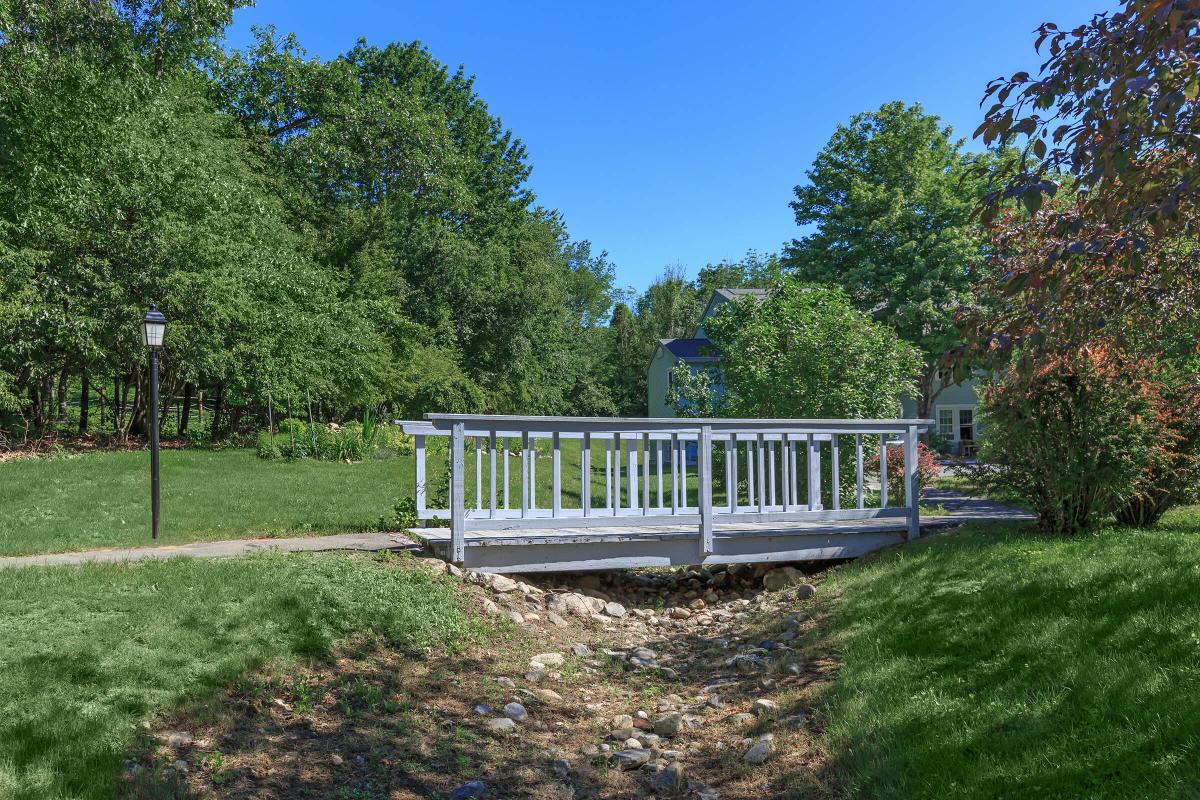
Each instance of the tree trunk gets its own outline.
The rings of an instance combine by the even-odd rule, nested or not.
[[[194,389],[194,384],[190,381],[185,383],[184,388],[183,400],[181,408],[178,430],[179,435],[182,436],[186,434],[189,422],[191,409],[191,405]]]
[[[211,429],[211,437],[213,441],[219,440],[220,434],[220,425],[225,403],[223,382],[218,381],[216,388],[216,396]]]
[[[88,372],[84,370],[81,377],[80,413],[79,424],[79,434],[84,435],[88,434],[89,420],[90,392],[90,382]]]
[[[60,373],[56,392],[57,396],[57,422],[61,425],[65,425],[68,419],[69,413],[68,403],[69,373],[65,367]]]

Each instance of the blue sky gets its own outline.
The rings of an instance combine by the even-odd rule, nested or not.
[[[331,59],[362,37],[373,44],[420,39],[443,63],[465,66],[491,110],[526,143],[534,169],[530,184],[543,204],[561,210],[572,235],[610,253],[620,286],[646,287],[667,265],[681,264],[691,276],[706,263],[738,257],[747,250],[774,251],[798,233],[788,205],[793,188],[840,121],[894,99],[920,103],[968,138],[980,120],[979,99],[990,78],[1038,66],[1031,31],[1046,19],[1072,27],[1108,5],[1102,0],[940,0],[844,2],[606,2],[389,2],[373,0],[259,0],[256,7],[238,11],[228,37],[234,47],[248,43],[250,26],[268,24],[296,33],[309,54]]]

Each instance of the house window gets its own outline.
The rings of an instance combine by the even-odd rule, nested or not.
[[[953,409],[939,409],[938,414],[938,432],[940,436],[946,439],[953,439]]]
[[[969,408],[958,410],[959,418],[958,422],[959,428],[959,434],[958,439],[964,441],[974,441],[975,437],[974,428],[974,410]]]

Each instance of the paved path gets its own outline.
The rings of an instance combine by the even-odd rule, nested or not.
[[[1036,520],[1034,515],[1024,510],[989,500],[965,494],[955,490],[929,487],[922,492],[922,504],[926,506],[943,506],[946,510],[946,515],[930,516],[922,516],[922,522],[940,520],[952,520],[956,523],[969,522],[1001,522],[1012,521],[1027,522]]]
[[[412,550],[421,550],[419,545],[402,533],[355,533],[292,538],[255,539],[202,542],[180,545],[130,548],[116,548],[76,552],[12,557],[0,557],[0,569],[39,566],[77,565],[87,563],[109,563],[186,557],[197,558],[225,558],[270,551],[287,552]]]

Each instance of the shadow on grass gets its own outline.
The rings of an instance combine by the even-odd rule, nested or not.
[[[829,582],[838,595],[814,639],[841,652],[844,663],[823,710],[832,757],[827,768],[849,795],[904,798],[935,797],[1177,797],[1196,785],[1200,767],[1193,755],[1200,743],[1200,540],[1195,516],[1182,511],[1157,531],[1110,530],[1077,539],[1052,539],[1012,527],[969,528],[874,557],[835,572]]]

